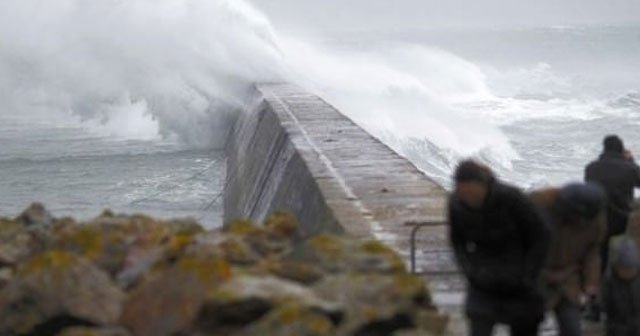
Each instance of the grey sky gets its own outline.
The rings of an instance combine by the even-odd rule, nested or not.
[[[640,0],[249,0],[265,12],[277,27],[286,29],[317,28],[369,28],[373,27],[388,28],[429,28],[447,26],[559,25],[594,24],[640,24]]]

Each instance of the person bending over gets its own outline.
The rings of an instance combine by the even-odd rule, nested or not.
[[[469,320],[470,335],[475,336],[491,335],[496,324],[505,324],[510,327],[512,335],[522,336],[537,335],[544,313],[543,297],[538,284],[549,241],[549,231],[543,218],[529,199],[518,189],[499,181],[488,167],[474,161],[469,160],[459,163],[454,175],[455,189],[449,200],[449,229],[450,239],[458,265],[468,280],[468,288],[466,302],[466,313]]]

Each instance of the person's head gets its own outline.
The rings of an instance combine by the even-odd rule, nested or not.
[[[494,180],[494,176],[491,170],[486,166],[474,160],[466,160],[461,162],[460,162],[455,171],[454,177],[455,185],[455,194],[463,203],[472,208],[481,208],[484,204],[488,195],[490,183]]]
[[[621,138],[616,135],[609,135],[604,138],[603,143],[605,153],[606,152],[610,152],[622,154],[624,153],[624,144]]]
[[[640,270],[640,253],[637,245],[633,239],[629,237],[623,237],[616,241],[613,245],[611,265],[617,276],[622,279],[628,281],[634,279],[638,274]]]
[[[604,209],[606,202],[606,195],[600,186],[590,183],[572,183],[561,188],[558,192],[555,206],[557,211],[567,223],[580,223],[594,220]]]

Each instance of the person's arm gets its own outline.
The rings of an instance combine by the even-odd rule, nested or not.
[[[634,186],[636,187],[640,187],[640,166],[639,166],[634,162],[633,161],[634,169]]]
[[[459,215],[456,210],[452,200],[449,200],[449,211],[448,215],[449,221],[449,235],[450,243],[453,249],[454,255],[459,267],[464,274],[468,274],[470,267],[468,259],[466,255],[466,246],[467,242],[465,237],[460,228],[460,224],[461,226]]]
[[[584,182],[592,182],[593,178],[591,172],[591,164],[589,164],[584,170]]]
[[[585,294],[592,296],[597,296],[601,280],[601,258],[600,253],[602,244],[606,236],[606,220],[605,213],[603,210],[595,220],[596,227],[594,233],[594,240],[590,246],[584,259],[583,258],[582,273],[582,278],[584,285]]]
[[[550,241],[550,230],[548,224],[533,203],[526,197],[518,192],[513,204],[514,213],[519,224],[527,250],[525,257],[525,275],[528,281],[536,281],[538,278],[546,260]]]

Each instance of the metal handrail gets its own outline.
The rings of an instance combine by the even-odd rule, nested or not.
[[[403,223],[406,226],[412,227],[410,238],[410,260],[411,264],[410,269],[412,274],[416,274],[416,237],[418,232],[423,228],[428,227],[432,227],[446,225],[448,222],[440,220],[441,221],[428,221],[420,222],[412,221]]]

